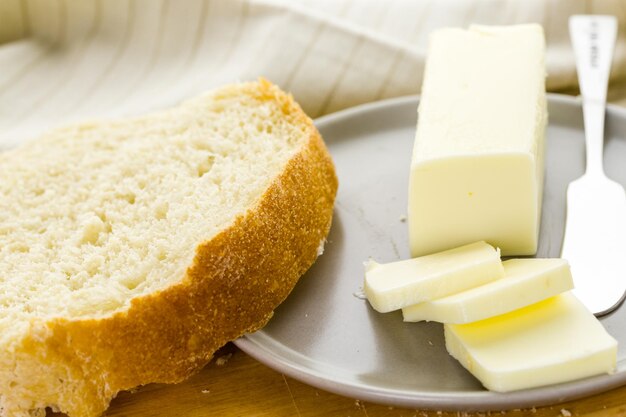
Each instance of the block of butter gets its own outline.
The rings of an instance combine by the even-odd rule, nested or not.
[[[439,298],[465,290],[488,282],[503,277],[504,273],[499,251],[484,242],[477,242],[461,247],[422,257],[384,264],[380,264],[370,260],[366,265],[364,289],[365,295],[374,309],[380,312],[387,312],[400,309],[414,304]]]
[[[446,349],[487,388],[494,391],[504,392],[566,382],[599,374],[612,372],[616,367],[617,342],[607,333],[602,325],[588,309],[569,291],[527,307],[485,320],[467,324],[444,324]]]
[[[438,299],[413,305],[402,309],[404,320],[410,322],[423,320],[457,324],[470,323],[506,313],[535,303],[569,290],[573,288],[573,281],[569,266],[565,259],[512,259],[503,262],[504,272],[504,277],[480,286],[472,288],[462,292]]]
[[[473,26],[466,30],[448,28],[437,30],[431,35],[420,104],[410,173],[408,215],[411,256],[420,256],[482,240],[500,248],[503,255],[527,255],[536,253],[540,218],[544,163],[544,140],[547,117],[544,59],[545,42],[542,28],[536,23],[503,27]]]

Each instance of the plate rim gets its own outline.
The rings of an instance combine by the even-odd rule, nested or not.
[[[602,375],[561,384],[504,393],[489,391],[453,391],[444,393],[403,390],[380,387],[373,387],[365,384],[336,380],[322,372],[312,369],[293,360],[293,355],[301,355],[285,346],[281,350],[291,354],[279,355],[271,343],[263,345],[256,339],[269,337],[260,330],[252,334],[247,334],[233,341],[236,346],[251,357],[276,371],[314,387],[343,396],[385,405],[432,410],[451,411],[496,411],[552,405],[597,394],[626,384],[626,371]],[[363,104],[341,110],[315,119],[314,122],[317,127],[334,123],[369,112],[406,105],[419,101],[420,95],[407,95]],[[582,98],[556,93],[547,93],[548,102],[581,108]],[[608,103],[606,109],[611,116],[626,119],[626,108]]]

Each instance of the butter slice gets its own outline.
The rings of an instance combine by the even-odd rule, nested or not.
[[[544,140],[547,117],[544,59],[545,44],[542,28],[534,23],[507,27],[471,26],[469,30],[439,29],[431,35],[420,105],[410,173],[408,216],[411,255],[415,257],[482,240],[500,248],[503,255],[527,255],[536,253],[540,219],[544,164]]]
[[[610,373],[616,368],[617,342],[605,330],[603,326],[570,291],[532,305],[500,316],[469,324],[445,324],[444,329],[447,350],[487,388],[493,391],[505,392],[560,383],[604,373]]]
[[[504,272],[504,277],[488,283],[453,295],[403,308],[402,312],[405,321],[420,321],[424,320],[458,324],[470,323],[506,313],[535,303],[569,290],[573,289],[573,282],[569,266],[565,259],[512,259],[503,262]]]
[[[504,274],[499,252],[491,246],[484,242],[477,242],[465,246],[422,257],[384,264],[380,264],[370,260],[366,265],[364,292],[373,308],[380,312],[387,312],[400,309],[414,304],[439,298],[452,294],[501,278]]]

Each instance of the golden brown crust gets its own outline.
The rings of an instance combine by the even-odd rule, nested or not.
[[[71,416],[97,416],[103,412],[117,392],[152,382],[174,383],[181,381],[204,366],[219,347],[245,333],[261,328],[270,318],[274,309],[285,299],[300,277],[312,264],[317,256],[318,247],[329,231],[337,182],[332,162],[323,141],[311,121],[291,98],[265,81],[261,81],[267,99],[279,99],[284,111],[295,112],[308,131],[310,138],[306,146],[289,161],[284,171],[269,187],[256,206],[240,217],[230,227],[198,247],[194,261],[181,282],[155,294],[133,300],[130,308],[109,318],[73,321],[59,319],[47,325],[48,337],[40,338],[33,335],[23,342],[24,352],[45,364],[48,374],[72,380],[59,383],[59,392],[54,395],[48,392],[38,400],[57,405]]]

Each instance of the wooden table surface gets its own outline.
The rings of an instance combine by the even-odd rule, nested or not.
[[[132,393],[123,392],[113,401],[105,417],[162,417],[166,416],[195,417],[219,416],[224,417],[246,416],[297,417],[318,416],[341,417],[443,417],[447,416],[470,417],[503,415],[507,417],[531,416],[535,417],[602,416],[626,416],[626,386],[615,390],[576,401],[529,409],[474,413],[418,410],[385,406],[332,394],[304,384],[272,370],[248,356],[232,344],[228,344],[217,353],[215,359],[200,372],[181,384],[173,385],[152,384],[141,388]]]

